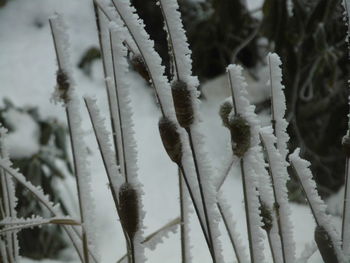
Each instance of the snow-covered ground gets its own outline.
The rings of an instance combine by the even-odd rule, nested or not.
[[[37,106],[42,117],[53,117],[65,122],[63,108],[52,103],[50,99],[55,85],[56,60],[48,21],[48,17],[57,12],[63,14],[69,29],[73,63],[76,65],[86,49],[92,46],[97,46],[98,42],[92,5],[92,1],[68,0],[13,0],[0,10],[0,99],[8,98],[19,106]],[[150,233],[179,215],[178,187],[177,170],[164,151],[159,135],[157,123],[160,113],[155,103],[153,92],[137,74],[131,72],[128,76],[132,84],[131,90],[138,154],[139,177],[143,184],[145,193],[143,202],[147,213],[144,222],[146,234]],[[81,111],[83,115],[83,127],[86,134],[86,141],[90,150],[91,173],[93,177],[93,196],[95,200],[99,247],[103,263],[116,262],[125,252],[125,244],[110,193],[107,186],[107,180],[86,111],[81,103]],[[212,164],[218,170],[223,169],[222,164],[228,151],[229,134],[222,125],[217,113],[220,102],[225,98],[225,92],[210,92],[216,83],[225,83],[225,78],[220,78],[205,86],[206,98],[201,105],[203,120],[203,131],[207,139],[207,147]],[[107,104],[101,62],[94,62],[91,78],[87,76],[75,66],[74,77],[79,95],[90,95],[96,97],[99,105],[107,118]],[[238,171],[234,168],[223,188],[239,231],[247,248],[242,187]],[[292,204],[292,219],[297,247],[297,256],[299,256],[305,245],[312,241],[315,225],[308,207],[302,205]],[[147,250],[146,254],[149,262],[162,262],[171,263],[179,262],[180,248],[178,232],[169,234],[168,238],[153,251]],[[211,262],[205,248],[205,244],[195,217],[192,216],[191,234],[193,262]],[[224,250],[225,262],[234,262],[233,252],[227,237],[223,234],[222,242]],[[66,250],[60,262],[78,262],[74,253]],[[257,85],[251,90],[252,97],[264,95],[266,90]],[[309,262],[323,262],[317,252]],[[21,262],[34,262],[24,258]],[[336,224],[340,225],[340,220],[336,220]],[[256,1],[249,1],[257,6]],[[29,142],[24,135],[23,140]],[[68,182],[73,188],[73,182]]]

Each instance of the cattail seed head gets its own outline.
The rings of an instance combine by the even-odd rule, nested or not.
[[[147,69],[143,59],[141,56],[141,55],[138,54],[131,57],[130,63],[134,70],[139,73],[142,78],[143,78],[148,82],[150,82],[150,77]]]
[[[139,226],[139,218],[138,197],[137,192],[134,188],[130,183],[125,183],[120,187],[119,196],[119,204],[120,216],[121,224],[131,240],[134,238],[135,234],[138,230]]]
[[[337,263],[339,262],[337,257],[333,243],[328,233],[323,226],[318,225],[315,230],[315,231],[314,235],[315,241],[319,249],[321,255],[325,263]]]
[[[260,214],[262,218],[263,225],[262,227],[265,231],[269,232],[270,231],[272,227],[272,223],[273,221],[271,211],[267,205],[263,202],[261,200],[260,205]]]
[[[189,126],[193,123],[194,119],[194,112],[192,103],[191,92],[188,88],[186,83],[180,80],[175,80],[177,81],[173,81],[171,85],[174,104],[177,119],[181,127],[185,128],[189,128]]]
[[[221,105],[219,110],[219,114],[222,120],[223,125],[228,128],[229,126],[229,115],[231,112],[233,107],[232,102],[228,101],[224,101]]]
[[[179,164],[181,163],[182,155],[182,146],[179,133],[178,132],[176,124],[169,119],[165,117],[162,117],[159,121],[158,125],[161,138],[165,149],[167,153],[173,162]]]
[[[342,144],[343,152],[345,153],[346,157],[350,157],[350,138],[347,134],[346,136],[344,136],[342,140]]]
[[[69,100],[69,96],[68,91],[69,93],[70,84],[68,76],[62,69],[59,69],[56,74],[56,79],[58,87],[58,91],[60,99],[62,99],[66,104]]]
[[[250,138],[251,136],[249,123],[242,117],[239,115],[235,116],[234,117],[234,118],[229,121],[229,128],[231,133],[232,149],[235,155],[239,157],[243,157],[250,147]]]

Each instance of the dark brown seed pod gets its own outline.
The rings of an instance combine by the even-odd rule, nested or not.
[[[139,218],[138,197],[137,192],[134,188],[130,183],[125,183],[120,187],[119,196],[119,202],[120,218],[121,224],[131,240],[134,238],[135,234],[138,230],[139,226]]]
[[[165,117],[161,117],[158,124],[159,128],[160,135],[165,149],[171,160],[179,165],[181,164],[182,154],[182,146],[179,133],[178,133],[176,124],[172,121],[169,119]]]
[[[145,79],[149,84],[150,81],[150,77],[147,69],[143,59],[141,56],[142,55],[136,54],[138,55],[135,55],[131,58],[130,63],[134,70],[139,73],[141,77]]]
[[[325,263],[337,263],[339,262],[335,251],[334,245],[328,233],[323,226],[317,226],[314,235],[315,241],[319,249],[321,255]]]
[[[250,138],[251,136],[249,123],[242,117],[239,115],[235,116],[234,117],[234,118],[229,121],[229,128],[231,133],[231,137],[232,147],[233,153],[239,157],[243,157],[250,147]]]
[[[350,157],[350,137],[347,135],[343,137],[342,142],[342,147],[344,152],[346,156],[346,157]]]
[[[223,125],[228,128],[229,128],[229,118],[228,118],[230,113],[231,113],[233,107],[232,102],[228,101],[226,101],[222,103],[219,110],[219,114],[222,120]]]
[[[56,76],[56,80],[57,82],[59,95],[62,100],[66,103],[69,101],[69,93],[68,95],[70,84],[68,76],[63,70],[59,69],[57,72]]]
[[[262,218],[263,225],[262,227],[265,231],[269,232],[270,231],[272,227],[272,223],[273,221],[271,211],[265,203],[261,201],[260,204],[260,214]]]
[[[193,123],[194,119],[194,114],[191,95],[191,91],[188,88],[186,83],[180,80],[176,80],[178,81],[173,81],[171,85],[174,104],[177,119],[181,127],[185,128],[189,128],[192,123]]]

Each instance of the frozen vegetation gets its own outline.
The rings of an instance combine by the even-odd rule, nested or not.
[[[164,17],[172,66],[171,80],[166,77],[161,59],[130,2],[125,0],[87,2],[75,0],[69,1],[40,0],[32,1],[18,0],[7,3],[6,11],[0,9],[0,33],[7,36],[0,43],[2,53],[0,62],[1,98],[9,98],[22,106],[37,106],[41,115],[55,118],[68,125],[75,179],[67,178],[65,184],[77,196],[73,199],[62,189],[62,197],[71,211],[69,216],[65,216],[59,206],[53,203],[40,186],[35,186],[13,166],[11,159],[33,155],[39,151],[37,123],[27,114],[13,109],[4,116],[16,132],[9,132],[0,126],[0,170],[2,194],[8,201],[4,209],[4,219],[0,221],[0,256],[11,262],[37,262],[20,256],[16,235],[20,229],[56,224],[62,227],[71,246],[62,252],[60,261],[44,260],[40,262],[122,262],[139,263],[143,262],[288,263],[345,263],[349,261],[348,247],[342,247],[342,239],[349,242],[350,222],[327,214],[327,206],[317,193],[308,162],[300,157],[298,150],[289,155],[285,100],[281,62],[277,54],[271,53],[266,57],[267,67],[258,74],[265,75],[259,83],[244,78],[245,72],[240,65],[228,65],[226,74],[215,81],[228,87],[228,94],[213,92],[214,85],[208,84],[202,88],[208,100],[199,101],[198,80],[192,73],[191,54],[176,0],[159,0]],[[23,185],[51,214],[47,217],[17,218],[14,182]],[[91,76],[87,76],[75,67],[83,51],[92,45],[100,45],[102,60],[93,63]],[[288,202],[289,165],[298,177],[309,206]],[[257,96],[272,96],[272,116],[258,116],[252,103]],[[150,83],[130,69],[127,56],[139,56],[149,76]]]

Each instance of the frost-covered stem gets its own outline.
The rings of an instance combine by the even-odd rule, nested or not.
[[[212,234],[212,230],[210,226],[210,222],[209,218],[207,205],[206,198],[204,193],[202,180],[201,175],[199,171],[198,161],[197,159],[196,150],[194,146],[192,135],[191,128],[186,129],[186,130],[188,134],[190,146],[194,163],[197,179],[201,198],[206,225],[207,227],[208,239],[210,246],[211,253],[213,260],[214,263],[216,262],[215,252],[213,242]]]
[[[232,233],[230,232],[232,232],[229,227],[228,220],[225,215],[223,210],[219,202],[217,202],[217,206],[223,220],[224,225],[227,232],[232,246],[235,253],[236,257],[238,263],[243,263],[243,260],[242,262],[240,256],[240,252],[239,252],[236,244],[235,243],[234,237]]]
[[[82,230],[82,238],[84,263],[89,263],[89,247],[88,243],[92,241],[92,237],[95,233],[91,229],[93,226],[93,221],[92,214],[89,215],[90,210],[93,205],[92,199],[90,199],[90,176],[87,169],[85,146],[81,137],[81,119],[76,109],[78,101],[74,92],[74,82],[72,78],[71,68],[69,60],[69,50],[68,37],[62,17],[57,15],[54,17],[49,19],[51,31],[55,48],[58,65],[57,80],[57,86],[54,94],[57,101],[62,102],[64,106],[68,125],[69,132],[74,165],[74,172],[76,179],[76,184],[77,188]],[[88,237],[87,231],[89,231],[89,235]]]
[[[180,168],[178,168],[179,189],[179,193],[180,209],[180,231],[181,251],[181,261],[182,263],[186,263],[186,243],[185,245],[186,240],[185,235],[186,235],[185,230],[185,223],[184,216],[185,218],[184,204],[184,200],[183,181]]]
[[[350,163],[350,158],[346,156],[345,175],[345,181],[344,198],[343,207],[342,228],[342,247],[344,251],[344,253],[349,254],[347,253],[350,249],[349,247],[350,245],[350,208],[348,199],[350,194],[349,192],[350,190],[350,185],[349,187],[350,179],[349,181],[350,173],[350,167],[349,169]]]
[[[176,51],[173,45],[173,41],[172,30],[170,30],[168,18],[165,14],[164,11],[163,2],[164,1],[160,0],[159,3],[160,8],[162,13],[168,38],[168,42],[169,48],[168,48],[170,53],[169,55],[171,59],[172,59],[174,64],[173,64],[176,75],[176,79],[179,80],[180,80],[179,69],[178,63],[177,61],[178,57],[175,53]]]
[[[136,41],[134,33],[132,29],[130,28],[128,22],[127,24],[124,16],[125,16],[119,9],[116,3],[115,4],[115,0],[112,0],[112,4],[114,5],[115,9],[118,13],[120,17],[124,23],[130,33],[130,34],[136,45],[145,64],[145,66],[148,72],[151,79],[151,83],[154,87],[156,85],[152,73],[148,64],[148,62],[145,58],[144,51],[141,47],[140,49],[139,43],[140,42]],[[159,103],[160,109],[163,115],[164,115],[164,111],[162,103]],[[157,88],[155,88],[156,92],[156,96],[158,100],[159,102],[160,100],[159,96],[157,92]]]
[[[305,188],[301,180],[300,176],[293,163],[294,162],[290,162],[291,167],[296,175],[296,177],[302,190],[302,191],[304,194],[308,204],[309,204],[310,209],[316,224],[317,225],[319,226],[320,225],[318,220],[318,216],[317,218],[316,213],[310,199],[306,189]]]
[[[135,251],[134,240],[132,239],[130,239],[130,249],[131,257],[130,255],[131,263],[135,263],[136,262],[135,257]]]
[[[275,252],[273,248],[272,238],[271,237],[271,232],[269,231],[265,231],[267,232],[267,236],[270,249],[273,261],[273,263],[276,263],[276,257]]]
[[[342,229],[341,236],[342,240],[342,248],[345,255],[350,257],[350,203],[348,199],[350,196],[350,178],[349,180],[350,174],[350,154],[349,150],[350,144],[350,109],[349,107],[348,122],[348,129],[347,133],[344,137],[342,142],[345,154],[346,154],[345,173],[345,182],[344,197],[343,206]],[[345,11],[345,19],[347,22],[347,34],[346,38],[348,45],[348,51],[350,51],[349,39],[350,37],[350,21],[349,4],[350,4],[349,0],[344,0],[343,3]],[[349,96],[348,101],[350,107],[350,98]],[[349,87],[349,79],[348,82],[348,91],[350,90]]]
[[[270,81],[270,85],[271,99],[271,121],[273,132],[273,133],[276,137],[276,124],[275,109],[275,105],[274,101],[275,97],[274,94],[272,74],[271,62],[271,58],[272,57],[268,56]],[[274,185],[272,182],[272,186],[274,187]],[[275,193],[275,190],[274,191]]]
[[[0,252],[1,258],[0,256],[1,262],[6,262],[8,257],[7,254],[5,243],[5,241],[3,241],[0,237]]]
[[[97,30],[99,43],[101,55],[103,63],[102,62],[104,76],[106,80],[107,74],[107,72],[105,60],[105,53],[103,44],[102,39],[101,22],[100,15],[100,11],[97,5],[94,1],[92,1],[93,3],[95,18]]]
[[[89,263],[89,261],[88,242],[84,224],[85,220],[85,214],[83,209],[82,198],[82,192],[80,180],[80,176],[77,175],[77,154],[76,146],[74,140],[72,129],[71,117],[69,116],[72,114],[69,109],[71,108],[67,107],[65,108],[68,127],[69,132],[73,158],[74,168],[74,174],[76,175],[78,199],[79,203],[79,208],[81,220],[82,228],[82,237],[83,247],[84,261],[85,263]]]
[[[281,67],[282,63],[278,55],[274,53],[268,53],[268,60],[270,80],[271,100],[271,120],[273,131],[273,133],[277,139],[275,143],[277,148],[281,155],[283,160],[285,160],[288,153],[287,144],[289,137],[287,131],[288,123],[285,119],[286,105],[286,101],[284,91],[285,87],[282,83],[282,71]]]
[[[12,217],[9,213],[10,200],[9,197],[8,185],[6,181],[6,177],[9,175],[6,175],[5,171],[1,169],[0,172],[1,182],[2,194],[2,198],[4,211],[4,218],[7,217]],[[5,239],[6,245],[7,243],[6,247],[7,261],[11,263],[14,262],[14,255],[12,233],[6,233]],[[0,155],[2,158],[3,156]],[[0,147],[1,149],[1,144]]]
[[[279,204],[276,192],[276,188],[274,180],[274,176],[275,177],[272,172],[271,166],[268,167],[268,172],[270,176],[272,188],[273,190],[274,203],[274,207],[276,214],[277,220],[278,232],[280,237],[283,262],[286,262],[285,249],[284,235],[282,233],[282,224],[281,220],[282,220],[280,213],[280,204]],[[266,143],[264,139],[260,133],[260,139],[265,150],[267,158],[268,164],[271,164],[271,158],[267,149],[267,147]]]
[[[231,71],[229,70],[226,72],[228,73],[228,77],[229,85],[231,89],[232,102],[234,113],[236,116],[238,112],[237,110],[237,106],[236,106],[237,104],[235,96],[234,87],[232,81]]]
[[[3,163],[0,163],[0,167],[3,169],[10,175],[19,183],[25,187],[28,191],[32,193],[34,197],[42,203],[52,214],[56,216],[60,216],[60,215],[55,208],[49,201],[42,191],[38,191],[38,189],[25,179],[25,177],[12,168],[10,166]],[[64,226],[64,229],[68,235],[71,240],[73,245],[79,256],[82,262],[83,262],[83,257],[80,249],[81,245],[76,242],[75,236],[79,236],[77,232],[75,234],[74,228]],[[95,262],[97,262],[94,256],[90,251],[92,257],[93,257]]]
[[[105,46],[105,44],[103,40],[102,39],[102,30],[104,25],[102,23],[102,16],[106,16],[106,15],[99,7],[96,3],[97,2],[93,1],[94,6],[94,10],[96,19],[96,23],[98,31],[99,46],[100,46],[102,61],[104,75],[106,92],[107,94],[108,103],[108,107],[111,125],[113,140],[117,165],[121,164],[120,163],[118,149],[117,137],[116,128],[115,126],[117,122],[114,115],[112,111],[112,97],[111,92],[112,88],[110,86],[112,85],[110,81],[108,81],[107,58],[106,52],[108,48],[109,45]],[[108,35],[110,34],[106,34],[105,37],[105,41]]]
[[[79,225],[80,223],[74,220],[68,220],[68,218],[61,218],[48,219],[36,220],[28,220],[20,222],[14,223],[5,224],[1,223],[2,226],[5,226],[10,225],[7,227],[5,227],[0,230],[0,235],[2,234],[6,234],[7,232],[18,231],[27,228],[40,227],[43,225],[53,224],[60,225]]]
[[[218,193],[224,183],[229,174],[229,173],[235,162],[235,159],[232,158],[232,159],[222,175],[217,187],[217,191]]]
[[[0,169],[0,173],[2,190],[2,197],[4,204],[4,216],[12,218],[16,218],[16,204],[15,187],[12,178],[2,169]],[[17,236],[17,232],[6,233],[6,240],[8,252],[8,257],[10,262],[14,262],[18,261],[18,254],[19,250]],[[9,154],[4,142],[5,137],[7,133],[6,129],[0,126],[0,158],[9,158]]]
[[[252,235],[250,217],[249,213],[248,198],[247,191],[246,178],[244,166],[244,160],[245,159],[241,158],[240,163],[241,174],[242,180],[243,189],[246,217],[247,229],[248,235],[249,247],[250,253],[251,263],[255,263],[255,259],[254,255],[255,253],[252,240]]]
[[[114,176],[120,176],[112,173],[117,173],[117,169],[112,169],[113,163],[110,163],[113,161],[113,157],[111,157],[114,153],[109,149],[105,142],[103,142],[102,134],[103,132],[108,133],[102,130],[102,126],[97,124],[102,121],[102,120],[97,111],[98,109],[95,103],[89,98],[83,98],[91,121],[95,136],[98,146],[103,162],[107,176],[110,186],[110,188],[115,205],[118,217],[120,217],[120,211],[119,206],[118,195],[117,191],[118,187],[117,184],[113,178]],[[129,241],[123,225],[121,224],[124,236],[126,242],[126,246],[128,251],[127,255],[130,257],[131,253]]]
[[[111,170],[107,161],[108,156],[106,156],[106,150],[102,149],[104,148],[102,140],[100,137],[99,132],[97,126],[96,120],[92,113],[93,109],[91,109],[95,106],[96,108],[96,105],[93,106],[90,98],[84,98],[84,100],[89,116],[93,129],[94,133],[98,146],[104,166],[107,176],[109,182],[110,188],[115,205],[117,210],[118,210],[118,195],[116,191],[117,187],[117,186],[112,178],[117,175],[115,175],[111,174]]]
[[[114,46],[112,34],[111,30],[109,30],[109,34],[110,46],[112,63],[113,75],[115,87],[115,96],[119,122],[117,126],[118,126],[120,133],[120,143],[116,145],[121,148],[120,153],[121,153],[119,157],[120,161],[120,165],[122,166],[122,172],[125,178],[125,182],[128,182],[128,174],[126,161],[125,156],[125,141],[123,125],[123,121],[121,113],[119,92],[117,84],[116,65],[114,52],[113,47]],[[118,150],[117,148],[116,151]]]
[[[179,167],[184,179],[186,185],[196,213],[204,236],[209,250],[211,254],[211,247],[210,242],[208,238],[207,230],[200,213],[197,202],[196,203],[195,197],[191,188],[185,171],[183,167],[180,165]]]
[[[309,167],[310,163],[299,156],[300,152],[300,148],[297,148],[294,153],[289,156],[290,163],[295,173],[299,179],[303,189],[307,197],[308,202],[310,206],[317,225],[315,232],[315,240],[318,246],[320,251],[323,258],[327,258],[331,255],[334,261],[326,261],[329,262],[339,262],[341,263],[346,262],[344,256],[343,252],[341,248],[341,238],[338,234],[331,222],[332,220],[331,216],[326,213],[327,206],[318,194],[315,181],[313,180],[311,171]]]

